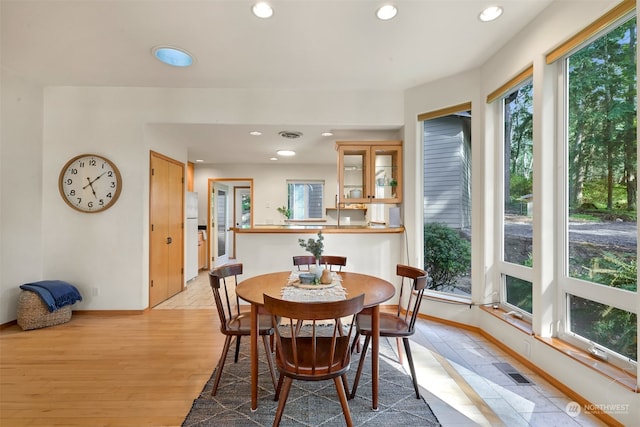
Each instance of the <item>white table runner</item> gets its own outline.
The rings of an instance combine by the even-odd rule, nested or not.
[[[332,276],[332,283],[334,286],[316,289],[307,289],[294,286],[294,283],[299,283],[299,279],[298,274],[304,271],[293,271],[290,276],[286,285],[282,289],[281,295],[284,300],[300,302],[312,302],[335,301],[346,299],[347,292],[341,284],[341,276],[335,272],[331,272]]]

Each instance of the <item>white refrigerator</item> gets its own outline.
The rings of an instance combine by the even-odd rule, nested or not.
[[[187,282],[197,277],[198,273],[198,194],[195,192],[187,192],[186,197],[186,249],[185,276]]]

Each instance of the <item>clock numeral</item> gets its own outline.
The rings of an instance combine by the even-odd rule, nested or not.
[[[98,202],[98,203],[100,206],[104,206],[104,202],[103,199],[100,199]]]
[[[116,186],[115,182],[113,180],[110,184],[110,188],[115,188]]]
[[[69,196],[75,196],[76,194],[76,193],[75,189],[72,189],[71,191],[70,189]]]
[[[77,175],[78,174],[78,170],[75,168],[71,168],[69,171],[69,173],[73,175]]]
[[[68,185],[72,185],[73,181],[71,178],[67,178],[65,181],[65,184]]]
[[[86,167],[85,166],[85,165],[84,161],[80,161],[79,163],[79,167],[82,168]]]
[[[82,198],[78,197],[80,198],[77,198],[77,205],[80,205],[82,201]]]
[[[107,174],[108,177],[113,177],[113,171],[108,171]]]
[[[112,193],[110,192],[106,194],[105,197],[112,198]]]
[[[90,159],[89,162],[89,166],[96,166],[97,163],[95,159]]]
[[[87,205],[89,208],[93,208],[93,202],[91,201],[87,203]]]

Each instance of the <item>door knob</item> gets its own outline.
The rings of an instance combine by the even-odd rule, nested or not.
[[[171,237],[167,237],[167,244],[171,244],[172,243],[172,239]]]

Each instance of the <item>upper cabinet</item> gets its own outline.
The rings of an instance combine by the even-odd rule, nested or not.
[[[402,199],[402,141],[348,141],[342,142],[338,141],[336,145],[338,157],[339,203],[400,203]]]

